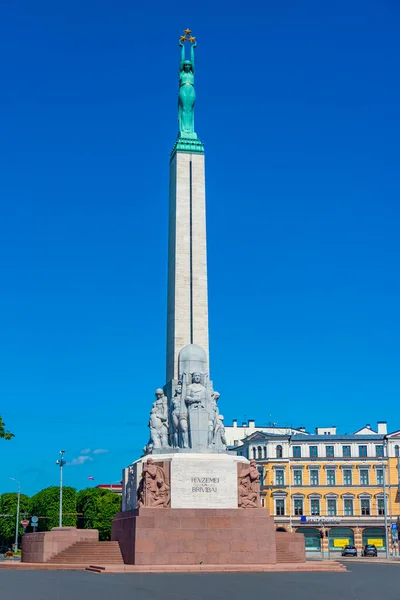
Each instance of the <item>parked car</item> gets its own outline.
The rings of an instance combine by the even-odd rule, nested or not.
[[[353,556],[357,557],[358,553],[357,554],[357,549],[352,545],[345,545],[342,551],[342,556]]]
[[[366,544],[368,545],[365,545],[362,552],[362,556],[366,557],[369,556],[377,556],[377,549],[375,545],[371,544]]]

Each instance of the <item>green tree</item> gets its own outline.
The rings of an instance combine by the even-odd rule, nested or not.
[[[16,517],[17,513],[18,493],[5,493],[0,496],[0,535],[3,539],[3,543],[9,546],[15,541]],[[28,512],[29,508],[29,497],[24,494],[20,494],[20,508],[19,531],[19,536],[21,536],[23,532],[23,528],[21,524],[24,513]]]
[[[39,531],[48,531],[55,527],[59,527],[59,487],[53,486],[41,490],[30,499],[30,513],[39,517],[38,528]],[[76,492],[75,488],[69,487],[63,487],[63,526],[76,526],[77,521],[76,508]]]
[[[103,541],[111,540],[111,523],[116,513],[120,511],[120,497],[112,491],[98,488],[87,488],[77,493],[77,511],[79,514],[78,527],[89,529],[98,529],[99,533],[99,539]]]
[[[5,424],[3,421],[1,415],[0,418],[0,439],[4,439],[9,440],[14,437],[15,437],[14,434],[13,434],[6,430],[5,425]]]

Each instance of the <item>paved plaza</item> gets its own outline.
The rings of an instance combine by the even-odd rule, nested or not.
[[[0,597],[7,598],[37,600],[109,600],[125,600],[130,597],[139,600],[238,600],[267,595],[275,600],[375,600],[382,597],[399,598],[399,587],[400,565],[355,563],[348,565],[349,571],[342,573],[270,573],[248,574],[152,574],[97,575],[85,572],[27,571],[0,571]]]

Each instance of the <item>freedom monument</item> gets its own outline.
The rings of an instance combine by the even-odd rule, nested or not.
[[[150,435],[142,457],[123,470],[123,487],[122,510],[113,520],[112,539],[119,542],[125,563],[136,564],[211,564],[276,563],[276,536],[274,522],[266,509],[260,507],[260,475],[255,462],[227,451],[223,419],[220,409],[220,397],[210,376],[208,337],[208,309],[204,146],[196,133],[194,124],[195,90],[195,51],[197,42],[188,28],[180,38],[181,52],[179,70],[178,116],[179,132],[170,156],[168,277],[166,380],[164,386],[157,389],[150,409],[149,424]],[[296,550],[297,561],[304,561],[304,541],[299,535],[284,533],[286,543]],[[186,46],[190,46],[190,59],[186,58]]]

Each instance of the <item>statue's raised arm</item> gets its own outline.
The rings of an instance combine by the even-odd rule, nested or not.
[[[185,47],[183,42],[182,41],[182,37],[179,42],[179,46],[181,47],[181,57],[179,70],[179,74],[183,71],[184,67],[185,57],[186,59],[185,51]]]
[[[185,35],[180,38],[179,43],[181,50],[181,54],[179,72],[179,86],[178,107],[179,137],[184,138],[196,139],[197,136],[194,130],[194,111],[195,99],[194,76],[194,49],[197,44],[189,29],[185,29]],[[190,56],[190,60],[186,60],[185,43],[187,42],[191,43]]]
[[[192,67],[193,75],[195,72],[195,54],[194,49],[197,45],[197,42],[194,42],[191,46],[191,51],[190,51]]]

